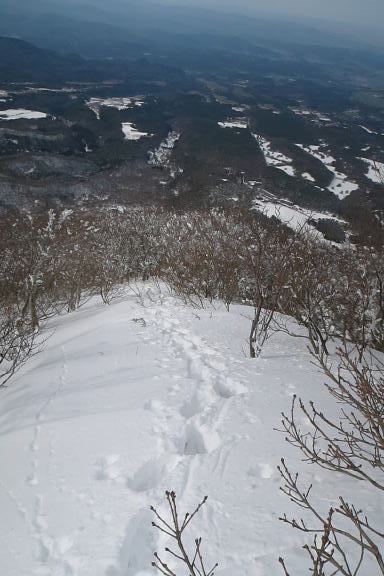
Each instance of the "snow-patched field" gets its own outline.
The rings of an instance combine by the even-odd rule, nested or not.
[[[145,132],[141,132],[137,129],[134,127],[133,123],[129,122],[126,122],[122,123],[122,131],[126,140],[130,140],[134,141],[139,140],[144,137],[149,136],[149,134]]]
[[[207,563],[219,561],[218,576],[268,576],[281,574],[277,559],[284,556],[292,574],[304,574],[303,536],[278,521],[278,516],[295,508],[279,490],[280,480],[276,467],[282,454],[293,470],[300,469],[303,482],[313,483],[314,500],[325,510],[341,491],[379,520],[384,512],[379,501],[371,501],[367,485],[326,472],[300,462],[298,454],[274,428],[279,426],[281,410],[288,411],[294,393],[319,402],[324,408],[330,401],[322,385],[323,378],[311,364],[304,342],[281,335],[270,341],[260,360],[249,360],[246,351],[251,309],[238,305],[227,311],[218,303],[203,310],[190,307],[149,284],[106,307],[94,300],[75,313],[51,320],[47,329],[50,336],[44,351],[29,362],[0,396],[0,560],[1,574],[12,576],[145,576],[154,573],[150,565],[152,552],[165,544],[151,526],[150,504],[162,507],[164,489],[176,490],[181,513],[192,508],[207,493],[210,500],[191,525],[191,536],[202,536]]]
[[[219,121],[218,124],[221,128],[248,129],[248,120],[246,119],[241,118],[237,119],[229,119],[225,121]]]
[[[384,183],[384,163],[361,157],[360,160],[364,161],[368,166],[368,171],[365,176],[372,181],[376,183]]]
[[[23,109],[10,109],[6,110],[0,110],[0,120],[7,120],[28,119],[39,119],[46,118],[47,114],[42,112]]]
[[[292,165],[292,159],[284,154],[272,149],[269,141],[260,135],[252,133],[252,135],[257,141],[259,146],[263,152],[266,164],[273,166],[278,169],[283,171],[290,176],[295,176],[295,170]]]
[[[360,128],[369,134],[373,134],[375,135],[379,134],[377,132],[362,125],[359,125]]]
[[[168,135],[160,144],[158,148],[153,151],[149,151],[149,158],[148,163],[153,166],[160,167],[165,167],[169,165],[169,164],[173,149],[180,138],[180,133],[174,131],[170,131]]]
[[[334,175],[332,182],[328,187],[328,189],[341,199],[345,198],[347,196],[353,191],[358,189],[358,185],[354,182],[348,181],[348,176],[345,174],[336,170],[333,164],[337,161],[329,152],[324,144],[320,145],[311,145],[307,146],[300,144],[295,144],[301,149],[315,158],[322,162],[327,169]]]
[[[280,200],[280,201],[258,199],[254,201],[254,207],[267,216],[276,218],[295,231],[300,230],[322,240],[324,239],[324,235],[308,222],[312,220],[318,221],[323,219],[332,220],[342,225],[346,222],[329,213],[313,211],[303,208],[288,201]]]
[[[118,110],[122,110],[130,108],[134,106],[140,107],[144,105],[143,101],[139,99],[131,97],[118,97],[104,98],[93,97],[86,101],[86,105],[93,111],[98,119],[100,119],[100,109],[103,107],[108,107],[115,108]]]

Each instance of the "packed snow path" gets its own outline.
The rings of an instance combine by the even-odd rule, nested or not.
[[[301,535],[277,521],[282,512],[293,510],[287,498],[279,492],[280,478],[276,468],[282,454],[294,470],[301,469],[303,480],[314,484],[326,509],[332,494],[337,497],[335,478],[299,462],[299,455],[285,443],[283,435],[272,430],[280,424],[280,412],[289,410],[293,392],[325,403],[328,399],[321,386],[322,378],[310,364],[304,342],[278,335],[268,345],[261,360],[248,360],[246,352],[251,309],[234,305],[228,313],[219,303],[198,311],[152,286],[141,287],[139,292],[126,296],[106,307],[94,300],[73,314],[54,319],[48,326],[50,337],[43,352],[28,363],[0,396],[0,573],[5,576],[129,576],[155,574],[151,567],[152,552],[165,544],[151,526],[151,503],[163,510],[164,492],[168,488],[176,491],[181,512],[190,510],[208,493],[208,502],[190,528],[192,538],[201,535],[208,566],[219,560],[218,576],[268,576],[281,573],[277,558],[284,555],[293,574],[304,573]],[[364,485],[359,485],[358,504],[364,503],[367,513],[382,513]],[[352,490],[354,483],[343,476],[339,483],[345,494]]]

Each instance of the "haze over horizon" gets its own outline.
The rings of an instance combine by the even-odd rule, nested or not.
[[[359,0],[324,0],[320,3],[316,0],[273,0],[219,0],[157,0],[157,2],[168,5],[195,7],[210,9],[221,12],[243,13],[255,16],[261,12],[271,16],[275,15],[283,17],[306,19],[318,19],[334,23],[350,24],[357,26],[380,28],[379,22],[384,22],[384,3],[380,0],[366,0],[363,7]]]

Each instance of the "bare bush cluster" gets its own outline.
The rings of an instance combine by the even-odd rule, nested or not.
[[[8,374],[34,347],[35,336],[42,321],[54,313],[75,310],[91,296],[98,294],[107,305],[119,292],[121,286],[133,279],[159,278],[178,294],[196,306],[204,306],[207,300],[220,299],[229,307],[234,301],[251,305],[254,311],[249,333],[250,356],[257,356],[268,338],[277,330],[283,330],[295,336],[308,338],[313,350],[321,349],[327,353],[329,341],[340,337],[358,344],[362,350],[369,346],[384,349],[384,264],[379,252],[370,248],[342,249],[313,239],[299,231],[291,231],[274,218],[268,219],[246,207],[239,209],[179,212],[159,208],[139,207],[127,209],[105,207],[10,215],[0,226],[3,259],[0,265],[0,315],[2,326],[0,337],[0,356]],[[16,339],[9,345],[9,333]],[[5,379],[0,372],[0,383]]]
[[[330,471],[345,475],[357,482],[366,483],[370,488],[373,502],[379,503],[384,489],[384,364],[382,358],[368,349],[361,354],[345,340],[338,348],[332,364],[324,351],[313,352],[314,359],[326,377],[326,387],[340,409],[339,417],[335,418],[323,412],[312,401],[308,404],[294,397],[289,415],[283,414],[282,422],[287,441],[301,451],[304,461]],[[324,576],[332,574],[341,574],[345,576],[355,576],[366,573],[384,574],[384,534],[381,526],[373,524],[366,513],[354,502],[349,502],[345,496],[339,495],[337,506],[324,510],[312,493],[312,486],[303,486],[297,474],[292,473],[283,458],[279,469],[283,482],[282,490],[298,507],[306,511],[309,520],[289,518],[285,515],[280,519],[294,528],[304,533],[313,535],[313,542],[304,546],[310,558],[310,573],[314,576]],[[310,428],[303,431],[299,423],[304,418]],[[279,559],[287,576],[288,572],[283,559]]]

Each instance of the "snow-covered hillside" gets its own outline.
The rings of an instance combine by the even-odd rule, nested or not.
[[[51,320],[47,330],[50,337],[43,352],[31,360],[0,395],[0,573],[5,576],[125,576],[153,574],[151,553],[163,545],[152,527],[151,504],[164,510],[164,490],[176,490],[181,511],[191,510],[207,493],[209,500],[190,527],[192,536],[202,536],[207,565],[219,561],[218,576],[267,576],[282,574],[277,557],[284,556],[292,575],[307,574],[302,535],[277,520],[285,510],[301,516],[279,489],[280,478],[276,468],[282,455],[293,470],[301,470],[303,482],[314,483],[314,498],[325,511],[341,490],[378,519],[384,512],[377,501],[371,501],[367,486],[345,476],[339,477],[300,462],[300,455],[284,441],[284,435],[273,430],[280,425],[280,411],[289,411],[293,393],[326,405],[331,403],[322,385],[323,377],[312,365],[304,341],[280,335],[269,341],[260,359],[250,360],[247,355],[251,308],[232,305],[229,312],[219,303],[202,310],[190,307],[152,285],[144,286],[105,307],[94,299],[77,312]]]

